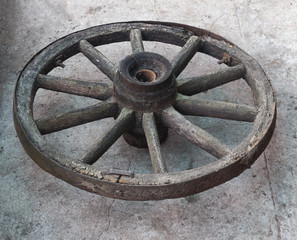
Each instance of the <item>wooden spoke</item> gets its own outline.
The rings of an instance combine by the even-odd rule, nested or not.
[[[35,121],[39,130],[41,134],[46,134],[58,131],[69,128],[86,123],[90,122],[109,117],[115,117],[117,113],[118,109],[117,103],[111,100],[107,100],[107,101],[91,106],[72,111],[71,111],[54,116],[45,118],[42,118]]]
[[[123,133],[127,131],[132,127],[134,123],[133,118],[134,120],[134,114],[133,110],[128,109],[124,108],[121,112],[117,119],[115,121],[109,128],[98,140],[98,141],[87,150],[86,153],[81,159],[84,163],[92,164],[96,162],[114,143]]]
[[[163,110],[162,117],[163,123],[168,127],[173,129],[180,135],[184,137],[209,153],[218,158],[221,158],[231,153],[231,150],[217,139],[202,129],[197,126],[193,124],[189,121],[172,107]]]
[[[89,97],[101,100],[105,100],[111,97],[113,92],[112,86],[107,84],[102,83],[98,83],[88,82],[77,80],[67,78],[51,76],[47,75],[39,74],[36,80],[36,85],[40,88],[46,89],[54,91],[67,93],[77,95]]]
[[[189,97],[183,96],[179,94],[174,106],[176,110],[183,114],[188,115],[201,116],[219,118],[233,120],[249,122],[253,122],[257,114],[257,109],[254,107],[232,103],[227,102],[215,101],[203,99],[194,99]]]
[[[222,85],[235,80],[239,79],[243,77],[245,73],[245,68],[243,64],[240,64],[233,67],[230,67],[220,71],[213,73],[208,74],[201,76],[190,78],[177,80],[177,84],[178,92],[187,95],[193,95]]]
[[[106,57],[91,44],[87,41],[85,40],[81,40],[79,43],[79,48],[82,53],[97,67],[106,75],[113,81],[115,80],[116,76],[118,70],[114,64]]]
[[[171,62],[172,63],[173,71],[176,77],[180,74],[187,65],[189,62],[193,57],[201,46],[202,45],[202,41],[196,36],[192,36],[186,43],[181,50],[174,58]]]
[[[154,173],[162,173],[167,172],[167,170],[164,162],[162,158],[160,143],[156,125],[155,118],[153,113],[144,113],[143,116],[142,124],[145,134],[148,146],[151,159],[154,171]]]
[[[144,52],[144,50],[142,38],[141,31],[138,29],[132,29],[130,32],[130,41],[132,49],[132,52],[135,53]]]

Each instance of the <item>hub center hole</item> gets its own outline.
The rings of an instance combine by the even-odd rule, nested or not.
[[[142,69],[136,72],[136,79],[141,82],[152,82],[156,81],[156,75],[153,71],[146,69]]]

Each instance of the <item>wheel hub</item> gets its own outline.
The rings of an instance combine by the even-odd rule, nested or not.
[[[158,119],[161,110],[173,104],[175,100],[177,93],[175,76],[173,75],[171,63],[164,57],[158,54],[149,52],[140,52],[142,53],[131,54],[122,60],[119,65],[119,69],[116,80],[114,83],[114,95],[117,101],[122,107],[126,107],[132,109],[136,112],[136,122],[134,128],[123,135],[126,142],[133,146],[142,148],[147,146],[146,138],[142,126],[142,113],[147,112],[155,112]],[[157,120],[157,128],[160,142],[164,142],[167,136],[168,128],[161,125],[159,120]]]
[[[172,67],[169,61],[164,57],[156,53],[144,52],[130,55],[121,61],[119,65],[119,69],[116,80],[114,84],[114,91],[116,100],[123,106],[134,110],[138,112],[157,112],[173,104],[177,94],[175,77],[172,72]]]

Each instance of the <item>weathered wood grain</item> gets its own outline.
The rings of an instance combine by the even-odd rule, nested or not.
[[[39,130],[41,134],[46,134],[59,131],[79,125],[90,122],[109,117],[115,117],[117,113],[118,109],[117,103],[111,100],[107,100],[107,101],[87,107],[59,114],[55,116],[44,118],[39,119],[35,121]]]
[[[113,81],[115,80],[116,76],[118,70],[116,66],[106,57],[91,44],[87,41],[85,40],[81,40],[79,43],[79,48],[82,53],[97,67],[106,75]]]
[[[96,162],[114,143],[123,133],[127,131],[132,127],[134,123],[133,118],[134,120],[134,111],[126,108],[124,108],[121,112],[117,119],[115,121],[103,135],[88,149],[81,159],[81,161],[85,163],[92,164]]]
[[[183,79],[179,79],[177,80],[177,84],[178,92],[187,95],[193,95],[222,85],[235,80],[239,79],[243,77],[245,73],[245,68],[243,64],[240,64],[233,67],[231,67],[212,73],[204,75],[191,78]]]
[[[167,172],[167,169],[164,161],[162,157],[160,142],[157,130],[157,128],[154,115],[153,113],[145,113],[143,114],[142,125],[144,130],[151,159],[153,168],[154,169],[154,173],[162,173]]]
[[[132,52],[135,53],[144,52],[144,48],[142,38],[141,31],[138,29],[132,29],[130,32],[130,41],[132,49]]]
[[[199,99],[195,98],[195,99],[189,97],[183,96],[182,98],[180,93],[174,105],[175,109],[181,113],[185,115],[201,116],[219,118],[233,120],[249,122],[253,122],[258,112],[256,108],[251,106],[244,105],[227,102],[209,100],[205,99]]]
[[[173,59],[171,62],[173,69],[173,73],[174,73],[176,77],[182,72],[189,62],[193,57],[202,45],[202,41],[196,36],[191,36],[190,38],[183,47],[180,51]]]
[[[81,81],[68,78],[52,76],[47,75],[39,74],[36,80],[37,87],[45,89],[54,91],[67,93],[76,95],[89,97],[101,100],[105,100],[111,97],[113,92],[112,85],[101,83]]]
[[[221,158],[231,153],[231,150],[217,139],[202,129],[197,126],[193,124],[189,121],[172,107],[170,107],[162,111],[162,120],[164,124],[168,127],[173,129],[180,135],[184,137],[209,153],[218,158]]]

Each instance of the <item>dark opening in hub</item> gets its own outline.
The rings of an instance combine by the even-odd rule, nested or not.
[[[136,79],[141,82],[152,82],[156,81],[156,74],[152,71],[148,69],[142,69],[136,72]]]

